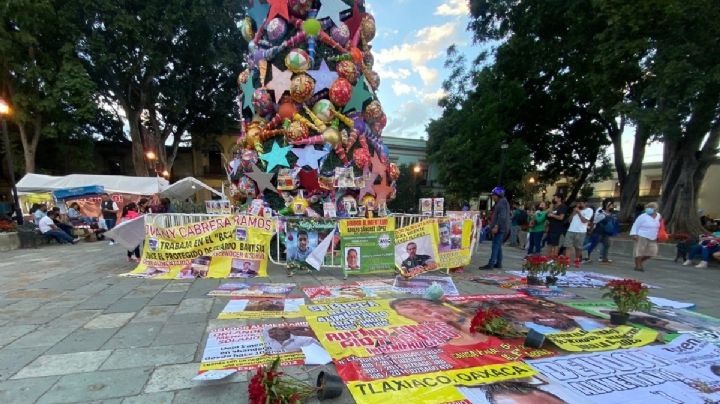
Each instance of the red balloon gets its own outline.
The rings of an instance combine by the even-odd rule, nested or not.
[[[294,103],[290,102],[285,102],[280,105],[279,108],[278,112],[279,116],[283,119],[293,119],[294,114],[298,111],[297,110]]]
[[[343,106],[347,104],[350,100],[352,95],[352,85],[347,79],[343,78],[339,78],[334,81],[330,88],[329,93],[329,98],[332,103],[336,106]]]

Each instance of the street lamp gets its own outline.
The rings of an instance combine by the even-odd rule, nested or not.
[[[503,140],[503,141],[500,146],[501,150],[501,158],[499,174],[498,179],[498,186],[502,186],[502,180],[504,168],[506,150],[507,150],[509,146],[506,140]]]
[[[421,171],[421,166],[418,164],[416,164],[413,169],[413,171],[415,174],[419,174]]]
[[[11,115],[12,111],[10,106],[4,99],[0,98],[0,118],[2,129],[3,139],[6,152],[8,169],[12,194],[14,202],[14,206],[17,224],[23,225],[23,218],[16,187],[14,172],[14,166],[12,152],[10,145],[6,121],[6,117]]]
[[[530,185],[534,185],[536,181],[534,177],[530,177],[528,181],[528,182]]]

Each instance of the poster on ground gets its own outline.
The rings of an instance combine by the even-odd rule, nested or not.
[[[397,276],[393,284],[393,291],[397,293],[404,293],[416,295],[424,295],[428,288],[434,283],[436,283],[441,286],[446,296],[457,296],[459,293],[451,277],[433,276],[427,275],[424,275],[409,279],[406,279],[401,276]]]
[[[440,268],[438,262],[438,247],[437,222],[431,219],[427,219],[417,223],[397,229],[395,233],[395,264],[399,270],[402,276],[409,278]]]
[[[219,297],[277,297],[281,298],[289,295],[296,285],[288,283],[224,283],[208,293],[208,296]]]
[[[410,298],[364,300],[344,303],[312,304],[300,308],[323,346],[329,352],[334,361],[339,374],[347,384],[356,401],[360,403],[392,402],[402,400],[409,402],[442,402],[452,397],[461,401],[462,397],[455,386],[479,384],[533,375],[530,369],[517,361],[524,357],[542,357],[555,354],[551,351],[522,348],[522,339],[504,340],[478,333],[469,333],[471,313],[450,304],[414,297]]]
[[[253,216],[240,215],[218,217],[195,223],[167,228],[151,224],[145,224],[146,234],[142,259],[136,269],[123,276],[162,279],[229,278],[250,278],[267,276],[267,268],[269,245],[274,229],[274,220]]]
[[[536,374],[535,376],[521,379],[517,379],[487,384],[482,384],[468,387],[464,386],[457,388],[469,402],[473,404],[557,404],[587,404],[591,402],[583,397],[574,393],[560,384],[552,381],[540,374]]]
[[[303,287],[302,290],[311,301],[316,303],[320,302],[324,303],[331,302],[341,302],[361,299],[376,298],[378,297],[372,287],[368,287],[355,283],[350,284],[334,285],[307,287]]]
[[[285,299],[281,298],[265,297],[260,298],[248,299],[229,300],[217,319],[254,319],[277,318],[299,318],[303,316],[300,313],[300,306],[306,303],[304,298],[289,298]]]
[[[317,219],[303,218],[298,220],[288,220],[286,224],[285,238],[285,242],[287,250],[287,269],[291,271],[316,269],[308,261],[315,249],[318,248],[326,237],[332,237],[333,231],[336,225],[336,221],[325,219]],[[320,264],[323,264],[328,257],[327,253],[332,254],[332,250],[326,248],[320,255]]]
[[[549,299],[547,298],[556,299],[583,299],[580,296],[572,292],[558,288],[551,288],[543,286],[525,286],[521,287],[513,288],[518,291],[534,297],[542,298]]]
[[[560,287],[587,288],[600,288],[606,285],[609,281],[623,278],[593,272],[583,271],[572,271],[568,271],[565,275],[558,276],[556,285]],[[520,277],[526,277],[528,274],[521,271],[506,271],[506,273]],[[643,285],[651,289],[656,289],[659,287],[644,283]]]
[[[269,364],[279,355],[282,366],[303,365],[305,356],[302,351],[302,347],[314,344],[320,345],[315,335],[306,322],[290,322],[279,324],[263,324],[223,328],[210,331],[205,348],[203,352],[199,375],[209,371],[246,370],[251,370],[259,366]]]
[[[454,268],[469,265],[471,260],[471,248],[473,227],[473,223],[471,219],[442,218],[444,219],[437,219],[438,233],[439,237],[438,246],[438,265],[442,268]]]
[[[339,222],[341,241],[342,267],[346,275],[368,274],[394,272],[395,220],[391,216],[386,218],[362,219],[344,219]]]
[[[678,403],[699,404],[715,402],[720,399],[720,395],[717,391],[717,373],[713,372],[719,354],[708,349],[708,345],[700,346],[691,340],[677,340],[667,345],[654,346],[618,351],[556,357],[528,361],[530,365],[553,382],[558,383],[574,393],[593,403],[654,403],[673,404]]]

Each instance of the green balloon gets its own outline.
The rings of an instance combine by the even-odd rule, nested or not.
[[[308,35],[313,36],[317,36],[321,30],[321,23],[316,19],[309,19],[303,22],[303,31]]]

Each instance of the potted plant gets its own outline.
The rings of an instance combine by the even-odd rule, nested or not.
[[[502,338],[516,338],[523,335],[515,329],[509,321],[502,317],[502,314],[499,310],[490,308],[480,308],[471,321],[470,330],[471,333],[482,333],[488,335],[493,335]]]
[[[344,384],[342,380],[339,376],[327,373],[325,371],[321,371],[318,375],[316,383],[317,389],[317,396],[319,400],[331,399],[338,397],[342,394],[344,388]]]
[[[20,240],[19,236],[17,232],[17,225],[11,219],[0,218],[0,251],[9,251],[14,250],[20,248]]]
[[[551,286],[556,284],[559,276],[565,275],[570,265],[570,257],[566,256],[558,256],[548,264],[548,271],[549,275],[546,278],[546,285]]]
[[[522,267],[523,272],[528,272],[527,279],[528,285],[541,285],[542,283],[540,277],[547,269],[549,258],[545,256],[529,256],[525,262]]]
[[[648,299],[648,289],[641,282],[631,279],[624,279],[620,280],[613,280],[607,283],[602,289],[609,289],[603,296],[603,298],[612,298],[617,307],[617,311],[610,311],[610,323],[616,325],[621,325],[626,323],[629,317],[629,313],[633,311],[640,310],[646,311],[650,309],[651,305]]]
[[[249,400],[251,404],[264,404],[268,403],[289,404],[296,404],[304,402],[313,395],[317,393],[319,389],[314,387],[309,384],[278,371],[280,364],[280,357],[277,357],[272,363],[270,367],[260,367],[250,381],[248,386]]]

